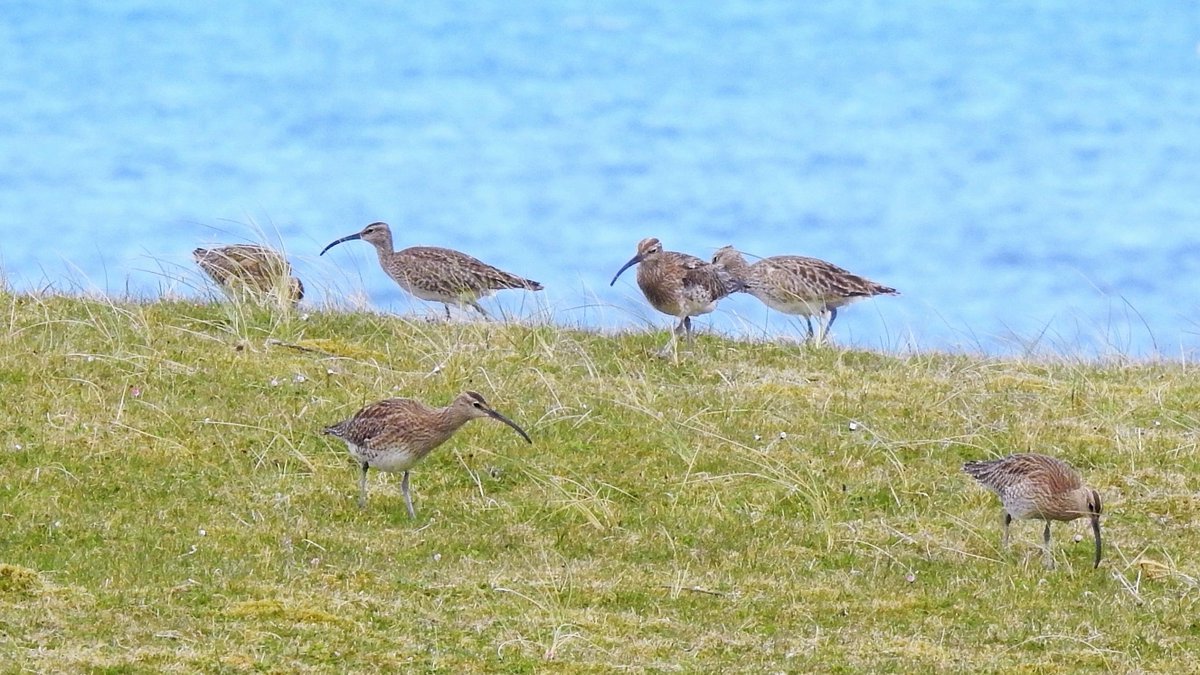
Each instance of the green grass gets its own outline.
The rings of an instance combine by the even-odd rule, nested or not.
[[[0,293],[0,670],[115,672],[443,670],[449,672],[613,671],[1174,671],[1192,660],[1200,637],[1196,553],[1200,548],[1197,440],[1200,383],[1188,364],[1009,360],[942,354],[897,355],[703,337],[678,365],[651,357],[665,333],[598,334],[541,325],[446,323],[359,313],[276,315],[246,306],[176,302],[138,303]],[[372,473],[368,508],[356,508],[356,474],[343,445],[317,432],[378,398],[407,395],[440,405],[470,387],[531,432],[532,446],[501,424],[474,421],[412,471],[417,520],[407,519],[397,477]],[[1093,571],[1086,521],[1054,526],[1056,571],[1041,567],[1039,523],[1015,523],[1013,548],[1001,551],[999,501],[959,471],[963,460],[1031,450],[1060,456],[1075,464],[1105,497],[1105,560]]]

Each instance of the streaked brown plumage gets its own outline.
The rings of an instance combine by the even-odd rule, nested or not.
[[[680,319],[680,323],[673,329],[671,339],[663,351],[674,350],[679,333],[684,332],[689,343],[693,340],[690,317],[708,313],[715,309],[717,301],[735,291],[743,288],[743,284],[722,267],[708,263],[692,255],[673,251],[664,251],[660,241],[652,236],[639,242],[636,254],[620,268],[610,283],[610,287],[626,269],[637,264],[637,284],[650,304],[659,311]]]
[[[235,244],[210,249],[196,248],[193,252],[193,257],[198,265],[207,275],[228,292],[257,299],[268,297],[284,287],[292,303],[300,302],[304,294],[303,285],[298,278],[292,276],[291,266],[280,253],[262,246],[250,244]]]
[[[1084,485],[1079,473],[1067,463],[1056,458],[1034,453],[1024,453],[993,460],[967,462],[962,466],[964,471],[998,494],[1004,507],[1002,544],[1007,546],[1011,519],[1042,519],[1046,521],[1043,539],[1047,567],[1054,567],[1050,551],[1050,520],[1069,521],[1083,516],[1090,519],[1095,541],[1094,567],[1098,567],[1102,550],[1100,527],[1100,518],[1102,507],[1100,493]]]
[[[512,289],[543,290],[543,284],[508,273],[461,252],[441,247],[419,246],[394,251],[391,230],[385,222],[375,222],[367,226],[360,232],[337,239],[323,249],[321,255],[336,245],[347,241],[360,239],[373,245],[377,252],[382,269],[405,290],[420,299],[444,304],[449,318],[451,305],[469,305],[487,318],[487,312],[476,302],[497,290]]]
[[[805,317],[809,336],[819,343],[823,341],[837,316],[838,308],[868,297],[884,294],[899,294],[895,289],[876,283],[823,260],[803,256],[785,255],[768,257],[749,264],[733,246],[726,246],[715,252],[713,263],[723,267],[744,283],[745,291],[753,295],[768,306],[781,312]],[[811,317],[817,315],[819,332],[814,334]]]
[[[361,469],[359,481],[359,507],[365,507],[367,496],[366,483],[368,468],[386,472],[403,472],[401,488],[410,517],[415,517],[409,486],[409,470],[471,419],[490,417],[506,424],[518,432],[526,441],[531,442],[527,433],[513,421],[496,411],[476,392],[466,391],[458,395],[447,407],[435,408],[413,399],[397,398],[382,400],[364,407],[348,419],[325,428],[323,433],[337,437],[345,442],[352,457]]]

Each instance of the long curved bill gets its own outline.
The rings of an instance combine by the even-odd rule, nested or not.
[[[614,285],[618,277],[628,268],[638,263],[642,260],[642,256],[639,254],[632,258],[620,268],[610,283],[610,286]]]
[[[1094,535],[1095,547],[1094,563],[1093,567],[1097,569],[1101,559],[1102,547],[1100,525],[1100,521],[1098,516],[1094,515],[1091,518],[1091,523]]]
[[[357,233],[355,234],[349,235],[336,240],[326,246],[319,255],[322,255],[331,248],[343,242],[354,240],[361,239],[361,233]]]
[[[531,445],[532,441],[528,434],[519,426],[511,420],[497,411],[490,409],[486,411],[489,416],[511,427],[524,438]]]

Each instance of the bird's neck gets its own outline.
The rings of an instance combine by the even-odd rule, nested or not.
[[[390,232],[384,235],[379,242],[370,242],[374,245],[381,260],[383,260],[390,256],[393,252],[393,240]]]
[[[1069,492],[1061,493],[1053,498],[1053,503],[1045,505],[1050,508],[1043,508],[1044,511],[1060,514],[1053,519],[1063,520],[1070,520],[1081,517],[1089,517],[1091,514],[1088,508],[1088,502],[1090,495],[1090,491],[1087,487],[1075,489]]]
[[[447,438],[451,435],[472,418],[459,409],[455,409],[452,405],[444,408],[439,409],[436,416],[435,431]]]

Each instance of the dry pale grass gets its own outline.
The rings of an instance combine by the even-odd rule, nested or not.
[[[899,355],[703,337],[678,366],[648,356],[665,340],[662,334],[603,335],[542,325],[425,321],[358,312],[272,312],[245,304],[141,303],[0,293],[0,374],[4,403],[0,432],[0,662],[12,670],[213,671],[495,670],[640,671],[1175,671],[1189,660],[1199,637],[1196,454],[1200,384],[1184,364],[991,359],[944,354]],[[463,388],[476,389],[532,433],[531,447],[500,425],[473,422],[412,473],[418,519],[407,519],[395,476],[374,475],[368,509],[355,507],[355,473],[343,450],[316,431],[371,401],[400,394],[442,404]],[[1105,563],[1091,570],[1088,534],[1080,523],[1054,526],[1056,571],[1041,568],[1038,525],[1018,522],[1011,550],[1001,550],[998,501],[959,472],[962,460],[1031,450],[1064,456],[1106,497]]]

